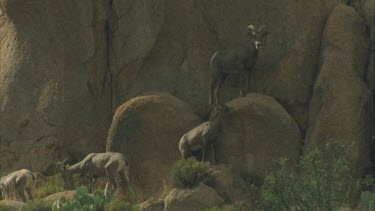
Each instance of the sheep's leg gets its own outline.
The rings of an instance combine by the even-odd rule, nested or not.
[[[216,144],[212,143],[211,145],[212,157],[212,161],[214,165],[216,163],[215,156],[215,146],[214,145]]]
[[[241,74],[242,79],[242,83],[241,87],[240,94],[241,97],[245,97],[248,91],[248,72],[245,72]]]
[[[98,179],[96,177],[92,177],[91,184],[91,193],[94,193],[96,181]]]
[[[215,104],[218,104],[219,102],[220,89],[224,82],[226,75],[223,75],[223,74],[219,76],[217,80],[217,83],[216,83],[214,92]]]
[[[26,198],[24,192],[24,190],[17,190],[18,194],[24,203],[25,201],[26,203]]]
[[[116,163],[110,163],[105,166],[105,169],[107,176],[108,179],[110,184],[112,185],[112,188],[111,193],[115,193],[114,192],[117,187],[115,176],[117,167],[118,167],[118,166],[114,164]]]
[[[29,187],[24,189],[26,190],[26,191],[28,195],[30,200],[33,200],[33,195],[32,197],[31,189]]]
[[[201,162],[204,162],[205,160],[205,156],[206,150],[205,146],[202,150],[202,158]]]
[[[209,85],[209,104],[210,106],[213,105],[214,101],[213,103],[214,100],[213,98],[214,96],[214,92],[218,79],[219,78],[215,75],[214,77],[213,75]]]

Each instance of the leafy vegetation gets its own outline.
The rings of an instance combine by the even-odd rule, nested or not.
[[[205,209],[202,211],[246,211],[247,209],[239,207],[240,206],[234,205],[224,205],[224,206],[220,208],[216,207]]]
[[[45,201],[41,199],[37,199],[39,200],[31,200],[27,201],[26,205],[22,207],[22,211],[52,211],[51,204],[51,202]]]
[[[124,201],[114,201],[109,203],[105,206],[105,210],[108,211],[141,211],[141,210],[137,205],[133,205],[128,202]]]
[[[106,203],[110,202],[111,201],[111,197],[109,196],[105,197],[103,192],[99,190],[95,191],[94,195],[89,194],[88,188],[83,186],[77,189],[73,200],[68,200],[64,197],[60,200],[56,200],[52,205],[53,210],[71,211],[76,210],[104,211],[104,210]]]
[[[368,191],[366,191],[361,194],[361,202],[367,206],[368,206],[369,210],[375,210],[375,193]]]
[[[265,178],[265,182],[261,190],[259,208],[261,210],[334,210],[341,207],[345,207],[350,200],[348,193],[349,188],[353,186],[349,177],[350,173],[349,150],[349,146],[337,141],[329,141],[324,151],[316,149],[303,157],[297,164],[285,159],[280,160],[280,169],[271,173]]]
[[[182,188],[189,188],[193,187],[197,185],[201,182],[208,176],[209,164],[204,162],[200,162],[198,161],[194,158],[189,158],[189,159],[177,161],[172,168],[172,183],[173,187]]]
[[[57,174],[57,175],[46,177],[41,183],[41,185],[36,188],[33,193],[34,197],[39,198],[43,198],[52,194],[64,191],[64,182],[60,175]]]
[[[13,210],[13,208],[7,205],[0,205],[0,211],[9,211]]]

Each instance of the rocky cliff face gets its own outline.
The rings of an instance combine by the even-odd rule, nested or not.
[[[258,0],[253,1],[239,0],[234,1],[198,0],[177,1],[171,0],[96,0],[66,1],[48,0],[29,1],[23,0],[0,0],[0,169],[12,169],[22,167],[44,170],[51,168],[56,160],[69,156],[80,158],[89,152],[104,151],[106,138],[113,114],[119,105],[147,91],[161,91],[170,93],[190,105],[194,112],[204,118],[208,112],[208,85],[210,76],[209,59],[216,50],[233,46],[249,44],[245,35],[247,24],[267,24],[269,31],[268,41],[262,47],[257,64],[250,77],[250,91],[272,96],[296,122],[303,137],[306,132],[312,146],[333,134],[339,134],[351,137],[366,129],[366,134],[361,136],[357,152],[371,144],[374,124],[372,99],[373,85],[373,72],[368,64],[370,51],[362,50],[374,29],[362,30],[362,26],[371,24],[371,6],[364,7],[361,18],[354,9],[341,7],[333,0],[294,1]],[[239,78],[232,76],[223,85],[223,102],[239,97]],[[371,5],[372,0],[365,0],[362,5]]]

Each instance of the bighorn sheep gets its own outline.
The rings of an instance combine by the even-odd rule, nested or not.
[[[64,163],[62,162],[57,163],[57,168],[61,171],[65,184],[65,188],[72,188],[72,178],[73,174],[80,173],[87,175],[91,178],[91,191],[93,191],[95,182],[98,177],[103,176],[107,176],[108,180],[112,187],[112,193],[120,184],[119,179],[125,179],[128,184],[130,191],[129,180],[129,169],[128,162],[124,154],[120,153],[112,152],[107,152],[103,153],[91,153],[88,155],[81,161],[71,166],[69,165],[64,166]]]
[[[213,109],[211,113],[209,121],[205,122],[183,135],[179,143],[179,149],[182,155],[182,158],[185,159],[193,156],[195,152],[202,151],[202,162],[205,161],[205,156],[208,145],[211,145],[212,155],[212,162],[214,163],[216,162],[215,157],[215,149],[214,145],[218,135],[220,129],[220,125],[224,114],[229,110],[226,106],[217,104],[213,106]]]
[[[29,170],[25,169],[21,169],[23,170],[16,171],[8,175],[1,178],[0,183],[0,189],[5,197],[6,198],[10,198],[11,195],[16,193],[21,197],[22,201],[26,202],[25,191],[26,191],[28,195],[30,200],[34,200],[31,193],[31,189],[36,185],[36,181],[34,173]]]
[[[220,51],[216,51],[213,55],[210,61],[210,65],[212,73],[212,79],[209,86],[209,105],[215,104],[219,103],[219,94],[220,88],[224,82],[227,75],[240,74],[242,79],[242,83],[240,91],[240,95],[241,97],[245,96],[248,90],[248,86],[249,74],[256,62],[258,54],[262,41],[264,41],[268,33],[266,28],[263,24],[258,30],[252,25],[248,25],[248,34],[253,42],[246,46],[241,46],[236,48],[228,49]]]

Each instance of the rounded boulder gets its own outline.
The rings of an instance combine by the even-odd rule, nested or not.
[[[159,192],[161,187],[166,184],[170,175],[170,169],[174,162],[181,158],[178,146],[180,139],[184,133],[196,126],[201,122],[200,118],[194,114],[193,110],[183,102],[169,94],[165,93],[156,93],[137,97],[130,100],[125,103],[118,108],[115,114],[108,134],[106,150],[124,153],[128,158],[130,169],[130,181],[146,195]]]
[[[225,115],[221,123],[221,131],[218,137],[216,146],[216,158],[219,163],[228,163],[236,169],[244,176],[256,176],[263,177],[268,170],[271,170],[280,159],[286,157],[292,160],[298,159],[301,145],[301,136],[300,131],[296,122],[280,104],[272,97],[259,94],[249,94],[245,97],[236,99],[225,104],[230,109]]]

